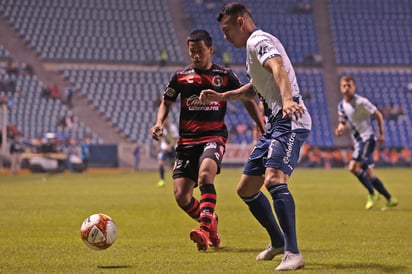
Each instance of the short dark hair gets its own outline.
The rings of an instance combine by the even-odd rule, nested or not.
[[[217,17],[217,21],[220,23],[224,16],[237,17],[245,15],[245,14],[251,17],[251,13],[250,9],[243,4],[242,4],[238,2],[233,2],[225,4],[220,12]]]
[[[213,43],[213,41],[211,35],[205,30],[201,29],[197,29],[197,30],[192,31],[189,35],[187,39],[187,43],[192,42],[204,41],[204,42],[207,47],[211,47]]]
[[[341,80],[348,82],[352,81],[352,82],[356,84],[356,82],[354,77],[350,75],[343,75],[341,78]]]

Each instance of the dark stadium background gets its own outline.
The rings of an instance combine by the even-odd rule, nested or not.
[[[70,136],[79,140],[89,135],[92,141],[91,167],[131,167],[133,163],[132,151],[138,142],[142,144],[141,168],[156,168],[155,145],[150,137],[149,131],[155,120],[156,108],[164,88],[175,69],[188,64],[185,39],[190,30],[203,27],[213,35],[215,47],[214,61],[222,64],[225,51],[231,55],[231,67],[243,81],[247,81],[244,69],[244,50],[234,49],[224,40],[215,16],[225,1],[207,0],[38,0],[0,0],[0,69],[1,125],[15,126],[28,142],[45,139],[46,133],[54,133],[59,143]],[[410,156],[412,132],[411,114],[412,82],[412,10],[409,0],[302,0],[252,0],[243,2],[248,4],[259,27],[276,35],[284,44],[296,69],[301,91],[314,122],[313,131],[305,148],[306,166],[344,166],[350,144],[349,135],[338,139],[332,134],[337,122],[337,104],[340,99],[338,84],[339,76],[345,73],[354,75],[358,83],[358,93],[365,95],[385,114],[386,144],[375,154],[379,166],[410,165]],[[236,165],[243,162],[252,141],[253,123],[237,102],[230,102],[226,119],[230,134],[226,163]],[[46,99],[43,93],[45,88],[55,85],[59,91],[57,98]],[[65,92],[70,82],[75,90],[72,107],[68,101]],[[159,56],[162,48],[168,51],[168,61],[160,65]],[[8,142],[3,142],[1,158],[8,160]],[[68,116],[74,116],[73,125],[64,122]],[[177,105],[171,115],[177,122]]]

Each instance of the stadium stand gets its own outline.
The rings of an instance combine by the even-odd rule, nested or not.
[[[165,86],[175,69],[173,68],[165,68],[160,71],[156,68],[149,68],[138,70],[86,69],[71,67],[62,67],[60,70],[66,79],[77,84],[81,93],[98,112],[103,116],[132,142],[139,141],[146,144],[150,139],[149,131],[156,116],[156,110]],[[177,112],[172,112],[173,120],[178,121]]]
[[[329,8],[331,21],[332,33],[334,40],[336,57],[338,65],[355,65],[359,66],[370,65],[411,65],[412,50],[410,46],[412,43],[412,11],[410,1],[406,0],[395,0],[391,1],[381,0],[362,0],[364,1],[350,0],[345,1],[337,0],[329,0]]]
[[[44,61],[110,62],[157,63],[160,49],[167,48],[169,56],[169,62],[173,64],[182,63],[183,59],[175,33],[166,0],[150,0],[88,1],[76,0],[72,1],[60,0],[33,1],[21,0],[5,0],[0,2],[0,9],[21,36],[39,55]]]
[[[197,28],[206,28],[215,39],[215,63],[223,63],[223,52],[230,52],[232,67],[243,81],[248,81],[243,68],[245,58],[243,49],[234,49],[224,38],[215,18],[223,3],[230,1],[200,0],[120,0],[116,1],[48,0],[41,1],[19,0],[1,0],[0,12],[44,63],[55,65],[67,82],[74,83],[88,106],[105,118],[110,125],[130,142],[140,142],[146,144],[151,142],[149,131],[154,120],[156,108],[165,86],[177,66],[182,66],[185,61],[186,48],[182,48],[176,34]],[[336,76],[345,73],[353,74],[357,79],[359,91],[369,97],[382,110],[389,106],[398,106],[404,111],[399,119],[386,119],[386,146],[393,147],[411,146],[409,141],[412,135],[410,100],[412,93],[407,91],[407,84],[412,82],[412,69],[408,68],[412,60],[411,39],[412,11],[408,0],[362,0],[332,0],[322,1],[329,18],[321,18],[331,23],[331,33],[317,33],[317,23],[313,10],[320,1],[301,0],[246,0],[259,27],[276,35],[284,44],[296,69],[299,85],[307,107],[313,118],[313,130],[308,141],[310,145],[320,147],[333,147],[337,142],[333,135],[336,112],[334,92],[339,98],[336,80]],[[21,97],[7,93],[12,99],[14,106],[10,122],[21,122],[24,131],[34,136],[40,132],[53,130],[58,121],[34,121],[34,116],[55,117],[67,114],[69,110],[59,101],[46,101],[38,96],[43,83],[34,76],[24,78],[15,78],[18,87],[28,95]],[[237,144],[251,143],[253,123],[239,102],[230,102],[226,121],[231,134],[230,141]],[[307,58],[314,54],[323,55],[318,44],[320,35],[330,35],[335,55],[325,56],[333,61],[333,66],[317,67],[309,66]],[[187,23],[186,29],[176,29],[174,20],[184,20],[173,16],[169,8],[172,3],[182,3],[181,15]],[[79,121],[79,127],[73,135],[91,134],[96,142],[102,141],[93,132]],[[165,67],[158,67],[159,52],[166,47],[170,58]],[[0,45],[0,60],[4,63],[11,55]],[[309,4],[309,8],[302,10],[297,9],[296,2]],[[173,120],[178,120],[178,106],[172,112]],[[325,75],[329,73],[335,76],[333,80]],[[7,77],[3,72],[0,79]]]
[[[95,134],[80,121],[74,120],[74,124],[70,126],[63,126],[58,122],[62,121],[71,114],[70,110],[58,99],[47,99],[42,97],[42,91],[45,85],[38,80],[36,75],[25,75],[18,72],[17,74],[8,74],[4,65],[0,65],[0,82],[5,84],[0,87],[0,96],[7,99],[8,109],[9,109],[8,122],[9,125],[16,125],[21,133],[28,139],[41,138],[45,133],[52,132],[57,134],[62,137],[71,137],[79,139],[89,135],[94,143],[99,143],[102,141]],[[0,113],[0,117],[4,114]]]
[[[313,15],[309,12],[296,12],[295,9],[296,0],[262,0],[258,1],[243,1],[252,9],[252,16],[254,11],[259,11],[259,14],[254,17],[257,26],[276,35],[282,42],[289,53],[291,61],[296,64],[305,64],[308,55],[318,53],[317,36],[314,24]],[[216,20],[216,15],[221,8],[223,4],[231,1],[200,1],[184,0],[184,6],[186,14],[190,15],[193,24],[191,29],[207,27],[215,41],[216,55],[216,62],[222,63],[222,53],[228,50],[231,54],[233,64],[244,64],[245,55],[243,49],[234,49],[228,42],[223,39],[222,33]]]
[[[5,59],[3,60],[10,59],[10,56],[8,52],[4,48],[1,44],[0,47],[0,59]]]

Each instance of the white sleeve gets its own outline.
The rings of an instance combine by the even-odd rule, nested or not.
[[[362,104],[367,111],[371,114],[373,114],[377,109],[377,107],[373,104],[366,98],[363,98],[362,103]]]
[[[255,53],[261,65],[265,65],[263,64],[269,59],[276,56],[282,56],[276,47],[275,42],[270,37],[262,35],[260,35],[253,38],[250,44],[250,50]]]

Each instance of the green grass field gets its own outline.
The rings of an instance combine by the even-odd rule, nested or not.
[[[222,249],[198,252],[194,243],[189,240],[189,232],[198,225],[182,212],[175,203],[170,178],[165,188],[156,187],[158,176],[156,172],[143,171],[138,173],[124,172],[114,173],[60,174],[44,182],[40,174],[14,176],[0,175],[0,273],[272,273],[281,259],[277,256],[273,261],[257,262],[254,257],[268,245],[268,238],[262,227],[254,219],[243,202],[237,196],[235,190],[241,169],[224,169],[216,181],[218,196],[217,210],[220,220],[219,229],[222,239]],[[378,206],[369,211],[363,209],[367,194],[358,181],[346,170],[297,169],[291,178],[290,187],[294,195],[297,209],[297,221],[299,245],[306,261],[305,273],[412,273],[411,260],[412,190],[412,169],[377,169],[377,173],[400,203],[398,207],[386,212],[380,210],[385,202],[382,196]],[[90,215],[99,212],[106,213],[116,221],[118,228],[118,238],[112,247],[103,251],[95,251],[87,248],[80,239],[79,230],[84,219]]]

